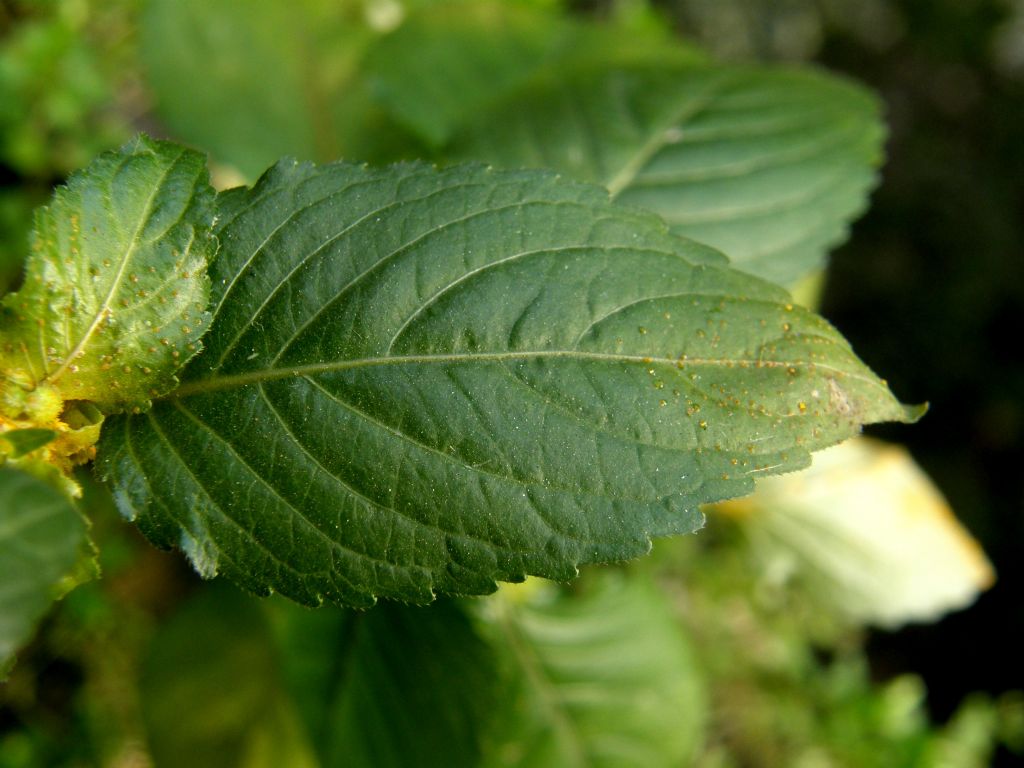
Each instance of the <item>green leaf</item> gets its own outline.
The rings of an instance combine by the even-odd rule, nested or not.
[[[550,589],[524,602],[516,601],[517,587],[499,595],[483,607],[494,615],[494,633],[517,682],[514,693],[503,698],[504,706],[494,719],[499,729],[486,765],[525,768],[557,768],[639,766],[653,768],[689,765],[701,744],[707,708],[702,678],[688,643],[665,596],[642,575],[615,574],[598,580],[596,589],[582,596],[561,595]]]
[[[86,522],[68,499],[50,485],[25,473],[0,466],[0,680],[13,662],[13,655],[31,636],[34,626],[54,601],[60,597],[73,585],[68,578],[74,578],[88,546]]]
[[[344,156],[361,158],[396,153],[386,148],[403,143],[403,135],[385,120],[373,102],[359,74],[365,47],[380,35],[364,21],[364,3],[353,0],[262,0],[149,0],[140,24],[141,51],[160,116],[176,137],[209,150],[217,160],[231,164],[253,178],[282,156],[329,161]]]
[[[454,768],[478,766],[482,751],[480,739],[495,711],[495,659],[456,604],[444,601],[426,610],[391,604],[363,613],[328,610],[313,612],[277,600],[263,604],[227,589],[207,589],[160,629],[145,662],[141,689],[143,710],[155,764],[223,768],[233,766],[321,766],[325,768],[382,768],[411,766]]]
[[[458,128],[505,95],[549,70],[556,71],[588,61],[615,61],[616,65],[640,59],[675,63],[700,60],[701,55],[668,36],[605,24],[582,23],[561,14],[509,2],[450,2],[421,9],[390,34],[371,46],[362,65],[369,83],[385,106],[433,147],[441,146]]]
[[[34,189],[0,186],[0,295],[5,294],[13,286],[22,267],[28,244],[32,212],[36,205],[46,200],[36,200],[39,193]]]
[[[677,232],[723,250],[742,269],[788,286],[822,265],[828,250],[846,238],[848,223],[864,209],[880,158],[883,133],[875,97],[851,83],[814,71],[720,66],[650,64],[630,66],[594,66],[553,74],[505,99],[455,137],[447,154],[450,158],[483,160],[507,167],[542,167],[558,169],[578,179],[602,183],[620,201],[658,212]]]
[[[376,169],[344,164],[316,167],[283,162],[252,188],[229,191],[219,198],[221,253],[212,265],[214,321],[205,352],[188,368],[181,389],[145,416],[108,421],[99,450],[103,474],[112,482],[119,507],[159,546],[181,545],[203,576],[222,573],[258,593],[276,590],[300,602],[368,605],[377,594],[417,603],[431,600],[435,591],[479,594],[531,574],[570,579],[580,563],[626,559],[647,552],[651,537],[691,531],[703,524],[699,504],[750,492],[754,476],[806,466],[810,451],[846,438],[869,422],[912,418],[825,320],[791,303],[785,291],[729,267],[718,253],[671,235],[656,216],[608,203],[605,191],[539,172],[497,172],[473,165],[440,171],[419,164]]]
[[[318,765],[299,715],[285,693],[264,616],[258,604],[227,589],[206,590],[160,627],[144,661],[140,683],[141,704],[150,748],[156,765],[198,768],[311,768]]]
[[[197,350],[209,318],[205,310],[210,285],[204,269],[216,246],[211,234],[213,192],[208,183],[204,157],[181,147],[140,137],[119,151],[103,154],[56,192],[49,207],[38,210],[25,283],[19,292],[5,297],[0,315],[0,370],[10,383],[4,397],[15,397],[15,387],[38,398],[43,391],[55,391],[59,401],[89,400],[106,412],[147,407],[150,399],[175,387],[176,373]],[[5,403],[10,417],[21,418],[15,403]]]
[[[281,656],[292,695],[301,703],[324,768],[400,768],[414,764],[422,768],[474,768],[481,763],[483,737],[493,720],[497,703],[498,677],[494,655],[456,603],[442,600],[426,609],[385,603],[366,613],[327,611],[312,612],[283,601],[270,605],[278,619]]]
[[[700,60],[700,54],[666,35],[642,34],[609,25],[579,23],[562,14],[507,2],[449,2],[420,9],[393,32],[371,46],[362,65],[366,78],[384,105],[402,124],[407,125],[434,147],[440,146],[461,126],[508,93],[548,71],[553,72],[591,60],[614,61],[618,64],[639,59],[675,62]]]
[[[562,13],[530,3],[480,0],[414,3],[366,3],[353,0],[263,0],[255,4],[242,0],[149,0],[141,22],[142,53],[160,116],[176,137],[207,149],[218,159],[253,177],[283,155],[328,162],[342,157],[380,162],[425,155],[424,142],[435,148],[476,112],[547,67],[583,60],[697,60],[698,54],[663,35],[606,25],[579,23]]]
[[[6,442],[11,447],[8,455],[12,458],[18,458],[48,444],[59,434],[53,430],[36,428],[27,428],[25,429],[15,429],[0,433],[0,439]]]
[[[386,105],[404,122],[433,145],[442,143],[460,122],[557,56],[570,29],[568,22],[560,16],[505,2],[480,2],[476,0],[425,8],[371,48],[364,65],[373,88]]]

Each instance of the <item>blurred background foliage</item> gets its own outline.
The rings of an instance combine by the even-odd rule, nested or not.
[[[212,154],[221,184],[240,183],[281,155],[379,160],[428,155],[459,105],[432,91],[427,67],[413,81],[438,107],[425,110],[400,96],[404,83],[378,51],[377,81],[356,76],[363,53],[387,35],[398,46],[404,18],[426,5],[439,23],[462,27],[486,76],[513,83],[535,63],[569,55],[665,55],[674,33],[725,60],[816,62],[866,83],[882,95],[890,134],[882,182],[847,244],[832,255],[821,309],[906,402],[931,401],[931,413],[914,428],[880,428],[874,434],[906,445],[987,552],[998,578],[973,606],[937,621],[900,627],[870,611],[851,614],[840,574],[847,554],[837,545],[813,571],[801,564],[798,549],[766,545],[778,531],[743,507],[721,510],[699,536],[659,543],[652,557],[627,568],[592,569],[571,590],[530,582],[489,599],[438,607],[461,632],[442,668],[388,646],[388,633],[402,632],[431,647],[431,622],[392,605],[361,616],[327,609],[314,613],[241,595],[229,585],[201,583],[176,554],[156,552],[118,518],[103,490],[83,478],[105,577],[73,591],[49,617],[0,692],[0,766],[157,765],[228,765],[403,764],[365,734],[417,742],[374,710],[374,699],[401,700],[421,684],[442,690],[450,678],[473,692],[471,706],[453,700],[439,732],[466,757],[489,752],[493,765],[541,764],[564,745],[546,743],[544,708],[521,683],[525,647],[557,687],[579,684],[579,657],[606,669],[624,665],[639,683],[668,676],[680,684],[653,702],[685,711],[664,747],[676,762],[707,766],[973,766],[1014,764],[1024,750],[1024,613],[1021,609],[1024,532],[1024,358],[1019,337],[1024,308],[1024,2],[1007,0],[509,0],[500,24],[523,44],[517,67],[494,55],[466,14],[439,0],[304,1],[275,16],[275,3],[214,2],[142,0],[0,0],[0,288],[15,285],[34,209],[71,170],[140,129],[195,143]],[[641,620],[608,623],[606,642],[560,652],[558,631],[575,638],[599,616],[630,615],[630,607],[675,618],[646,637]],[[554,22],[537,31],[525,9],[574,14],[597,24],[583,39]],[[433,720],[445,703],[409,697],[406,717]],[[635,645],[663,665],[630,664],[624,650]],[[444,744],[417,744],[424,752],[457,766]],[[255,38],[278,57],[253,65]],[[600,731],[605,721],[598,707],[580,725]],[[657,717],[626,724],[642,737]],[[518,732],[482,724],[487,719],[521,724]],[[898,555],[909,563],[929,555],[909,548]],[[184,56],[183,39],[200,48],[200,58]],[[227,103],[215,80],[236,84]],[[407,108],[394,120],[389,97]]]

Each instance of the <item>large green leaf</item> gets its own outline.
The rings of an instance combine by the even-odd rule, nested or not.
[[[480,763],[482,735],[494,714],[497,683],[494,657],[458,606],[444,601],[427,609],[388,604],[366,613],[327,610],[314,612],[280,601],[263,604],[229,589],[211,589],[191,601],[159,631],[146,658],[142,683],[143,711],[156,765],[222,768],[266,766],[321,766],[325,768],[402,768],[406,767],[471,768]]]
[[[209,317],[205,311],[209,289],[205,268],[216,247],[210,232],[213,196],[203,156],[180,146],[139,137],[119,151],[103,154],[56,192],[50,205],[38,211],[24,287],[4,298],[0,314],[0,384],[11,382],[3,391],[5,416],[20,419],[15,388],[39,399],[39,390],[54,389],[59,401],[87,399],[106,411],[147,407],[150,398],[165,393],[177,384],[176,373],[197,350]]]
[[[74,584],[76,573],[88,546],[85,521],[67,498],[48,484],[25,473],[0,466],[0,679],[12,661],[14,652],[28,640],[37,621],[55,600]]]
[[[631,766],[654,768],[689,765],[701,743],[707,706],[699,667],[664,595],[641,575],[615,574],[601,578],[593,592],[580,596],[539,594],[524,602],[500,594],[484,606],[494,617],[494,634],[513,672],[514,692],[504,698],[495,720],[497,731],[487,765],[526,768],[589,768]]]
[[[849,221],[863,210],[880,159],[883,134],[876,100],[861,87],[812,71],[662,64],[593,66],[555,73],[518,91],[484,113],[452,141],[448,156],[455,159],[479,159],[509,167],[556,168],[578,179],[602,183],[620,201],[655,210],[680,233],[723,250],[740,268],[787,285],[822,265],[828,249],[845,238]]]
[[[188,368],[182,388],[147,414],[108,422],[101,447],[102,472],[112,481],[119,508],[161,546],[180,545],[205,577],[221,572],[256,592],[279,591],[301,602],[371,603],[376,594],[424,603],[437,591],[478,594],[531,573],[568,580],[579,563],[625,559],[647,552],[651,537],[692,531],[702,524],[699,504],[750,492],[756,475],[805,467],[811,450],[845,439],[867,422],[911,417],[825,320],[791,303],[783,290],[733,269],[715,252],[671,235],[656,216],[610,204],[603,190],[539,172],[498,172],[472,165],[440,171],[418,164],[376,170],[342,163],[321,167],[283,162],[252,188],[231,191],[219,197],[221,252],[211,267],[214,321],[205,352]]]

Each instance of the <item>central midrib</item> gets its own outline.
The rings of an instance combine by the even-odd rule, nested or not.
[[[184,383],[167,396],[173,398],[180,398],[276,380],[379,366],[458,363],[478,363],[557,359],[647,365],[671,366],[675,368],[704,367],[807,368],[812,366],[817,370],[829,371],[843,377],[850,377],[873,383],[870,378],[821,363],[743,358],[697,358],[687,357],[673,358],[564,350],[506,351],[505,352],[430,354],[361,358],[260,370],[222,376],[215,376]]]
[[[641,145],[616,173],[604,183],[614,201],[636,178],[643,169],[669,142],[666,133],[670,129],[694,118],[704,110],[720,92],[727,83],[730,77],[729,73],[723,73],[718,77],[713,79],[704,86],[700,93],[693,97],[685,99],[668,117],[665,121],[654,130],[648,140]]]

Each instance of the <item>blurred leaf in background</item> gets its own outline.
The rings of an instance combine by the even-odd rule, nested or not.
[[[138,697],[138,660],[153,630],[156,618],[166,613],[169,606],[181,600],[183,586],[196,578],[172,559],[158,554],[118,518],[108,494],[84,471],[77,476],[84,491],[80,506],[89,512],[91,537],[98,543],[101,577],[70,592],[44,622],[31,645],[21,651],[8,681],[0,686],[0,765],[13,767],[105,765],[136,765],[148,759]]]
[[[35,623],[48,609],[53,601],[59,599],[76,586],[95,575],[85,519],[67,498],[51,484],[21,471],[0,465],[0,683],[4,680],[13,662],[14,653],[31,636]]]
[[[674,614],[671,602],[656,588],[647,573],[637,570],[629,572],[590,573],[583,586],[570,591],[539,579],[507,586],[480,606],[487,632],[501,652],[509,684],[495,718],[495,741],[485,765],[531,768],[645,766],[656,768],[691,764],[703,743],[709,712],[701,666]]]
[[[0,186],[0,294],[12,286],[20,271],[24,259],[29,249],[29,234],[32,228],[33,210],[45,201],[45,194],[28,187],[24,188]]]
[[[150,0],[141,18],[141,49],[148,80],[155,96],[157,113],[176,137],[205,148],[219,161],[233,165],[251,178],[283,156],[327,162],[341,158],[378,162],[431,155],[476,111],[547,68],[568,62],[606,57],[695,59],[698,55],[671,39],[666,28],[651,21],[629,28],[642,37],[564,15],[554,2],[518,0],[448,1],[347,0],[341,3],[305,0],[298,6],[285,0],[266,0],[255,5],[239,0]]]
[[[961,525],[929,479],[902,448],[863,438],[856,438],[814,455],[812,468],[799,473],[761,480],[754,495],[715,506],[713,511],[734,517],[764,563],[763,569],[779,580],[800,579],[854,622],[894,627],[913,621],[933,622],[948,612],[966,607],[995,582],[995,574],[979,545]]]
[[[327,608],[315,612],[281,600],[257,601],[222,583],[204,589],[157,631],[144,663],[141,683],[142,707],[156,765],[222,768],[228,766],[363,766],[377,768],[408,766],[477,766],[484,736],[495,706],[496,678],[493,658],[458,605],[447,601],[428,609],[389,604],[366,613]]]
[[[927,712],[925,682],[917,675],[904,673],[880,682],[874,680],[863,648],[864,630],[844,611],[841,599],[814,583],[778,580],[778,574],[751,543],[742,521],[711,513],[707,530],[698,537],[661,542],[653,554],[662,589],[672,596],[711,696],[709,722],[704,748],[695,765],[705,768],[813,765],[859,768],[930,768],[938,765],[971,768],[987,767],[1000,743],[1018,748],[1024,736],[1024,702],[1017,693],[995,699],[980,694],[963,702],[954,717],[945,725],[933,722]]]
[[[303,0],[298,3],[273,0],[256,3],[239,0],[153,0],[146,4],[141,18],[140,47],[148,83],[154,95],[157,113],[174,136],[203,148],[217,160],[234,166],[251,178],[285,155],[301,159],[336,159],[349,153],[349,146],[384,141],[358,76],[358,64],[365,48],[379,33],[373,25],[383,23],[356,0]]]
[[[657,212],[677,233],[722,250],[739,268],[788,287],[824,268],[828,249],[847,238],[849,222],[862,212],[876,177],[884,133],[874,97],[856,85],[806,70],[729,67],[666,59],[638,64],[613,60],[594,65],[549,71],[544,78],[509,93],[507,97],[468,121],[447,153],[457,159],[475,159],[509,167],[551,167],[578,179],[606,185],[615,201]]]

